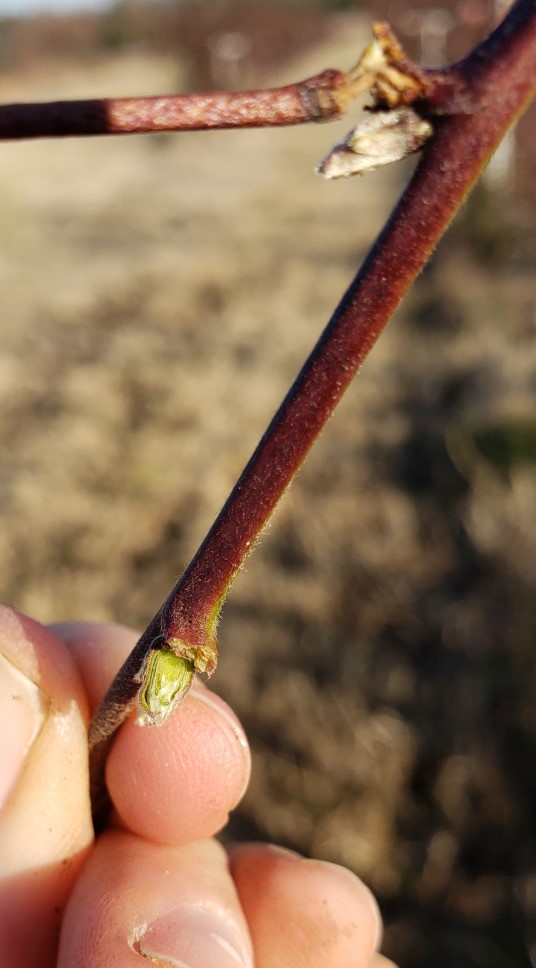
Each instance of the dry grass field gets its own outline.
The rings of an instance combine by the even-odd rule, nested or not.
[[[380,341],[279,510],[225,609],[220,630],[221,664],[211,684],[232,703],[245,722],[255,752],[252,788],[232,821],[230,836],[270,839],[349,865],[378,893],[386,921],[385,952],[408,968],[529,968],[536,906],[535,753],[536,708],[536,437],[535,400],[536,294],[534,286],[536,219],[507,195],[487,195],[463,214]],[[324,183],[313,167],[352,122],[298,129],[4,144],[0,154],[0,266],[2,334],[0,353],[0,593],[3,600],[45,622],[66,619],[112,620],[140,628],[148,621],[197,546],[400,191],[409,169],[403,167],[342,183]],[[0,77],[1,100],[154,93],[175,89],[181,72],[173,60],[132,53],[88,69],[64,65]],[[272,80],[296,79],[326,66],[350,66],[367,37],[362,19],[336,20],[326,42]]]

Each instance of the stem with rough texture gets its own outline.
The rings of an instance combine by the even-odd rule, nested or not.
[[[354,99],[369,88],[375,90],[376,102],[408,104],[420,96],[440,110],[443,104],[451,105],[456,97],[463,99],[463,91],[456,91],[457,80],[446,71],[421,69],[406,58],[388,24],[373,24],[374,41],[351,70],[346,72],[329,68],[310,78],[280,87],[248,91],[214,92],[122,98],[9,104],[0,106],[0,140],[17,140],[54,137],[139,134],[152,132],[288,126],[310,122],[328,121],[340,118]]]
[[[255,91],[199,93],[142,97],[4,105],[0,105],[0,139],[8,140],[47,137],[86,136],[227,128],[293,125],[309,121],[321,121],[340,117],[355,94],[349,90],[349,81],[344,72],[329,69],[304,81],[280,87]]]

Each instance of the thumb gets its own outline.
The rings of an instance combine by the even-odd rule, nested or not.
[[[45,628],[7,608],[0,607],[0,761],[2,768],[0,779],[0,931],[2,938],[2,959],[13,968],[45,968],[54,964],[57,933],[67,897],[93,836],[89,803],[86,729],[87,707],[84,691],[73,661],[64,645]]]

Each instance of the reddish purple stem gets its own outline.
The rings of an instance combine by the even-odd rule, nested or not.
[[[175,637],[203,641],[208,614],[224,593],[276,505],[368,353],[424,263],[509,124],[530,97],[536,84],[536,6],[533,0],[519,0],[510,17],[458,69],[470,91],[476,113],[436,119],[436,131],[408,187],[275,416],[197,554],[169,596],[164,607],[162,631],[166,639]],[[495,51],[501,45],[501,57],[495,60]]]
[[[0,138],[5,140],[47,137],[84,136],[225,128],[293,125],[309,121],[319,121],[341,116],[343,108],[336,94],[339,90],[344,91],[347,83],[345,75],[340,71],[328,69],[309,79],[282,87],[255,91],[198,93],[163,96],[6,105],[0,106]]]
[[[216,614],[232,580],[284,492],[366,356],[477,178],[494,148],[536,89],[536,0],[518,0],[503,23],[466,60],[431,79],[430,93],[424,86],[420,108],[430,116],[435,129],[411,181],[385,227],[296,380],[195,557],[146,630],[114,682],[90,728],[92,791],[97,815],[103,816],[107,805],[103,777],[107,748],[134,701],[143,665],[156,640],[180,640],[194,646],[205,644]],[[345,76],[327,72],[310,81],[282,89],[281,124],[328,116],[337,88],[340,102],[347,95]],[[214,97],[215,126],[243,125],[246,114],[252,125],[266,123],[267,108],[261,92],[249,95],[199,95],[198,99]],[[154,103],[143,98],[140,102],[124,102],[114,131],[141,130],[139,113],[130,121],[125,105]],[[181,98],[182,110],[190,111],[192,128],[198,120],[192,101]],[[322,114],[313,114],[308,84],[318,104],[327,98]],[[267,92],[271,125],[273,121],[274,93]],[[202,126],[207,128],[205,100]]]

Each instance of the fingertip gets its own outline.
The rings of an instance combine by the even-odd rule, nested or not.
[[[311,968],[368,968],[371,959],[381,940],[381,921],[376,901],[367,887],[353,874],[340,866],[326,862],[305,860],[295,853],[265,845],[244,845],[230,849],[230,868],[247,918],[255,948],[258,968],[276,964],[283,968],[304,962]]]
[[[203,687],[196,685],[184,702],[162,727],[139,727],[133,718],[124,725],[111,750],[107,765],[107,784],[114,805],[123,825],[139,835],[160,843],[177,844],[212,836],[226,824],[229,812],[240,800],[248,783],[250,771],[250,752],[244,732],[238,720],[226,703]]]
[[[198,841],[183,846],[154,844],[125,831],[109,830],[100,838],[74,890],[65,916],[57,968],[93,968],[112,964],[117,968],[135,968],[143,958],[161,965],[191,966],[200,965],[210,968],[252,968],[253,960],[249,933],[228,868],[227,855],[216,841]]]
[[[11,609],[0,607],[0,682],[3,691],[1,711],[3,719],[0,735],[0,763],[9,765],[9,776],[4,781],[2,810],[0,816],[0,852],[2,875],[0,906],[2,913],[2,963],[30,968],[53,962],[59,924],[67,896],[86,856],[93,834],[89,805],[87,759],[87,703],[83,686],[74,663],[63,643],[44,627]]]
[[[20,848],[32,842],[32,833],[41,826],[48,836],[38,838],[38,847],[44,851],[53,850],[55,825],[52,820],[64,815],[63,800],[75,797],[78,804],[78,789],[88,796],[82,781],[87,771],[87,733],[88,707],[86,695],[75,664],[63,643],[48,629],[19,612],[0,605],[0,677],[4,694],[1,708],[0,757],[3,774],[5,765],[9,763],[9,778],[3,777],[3,809],[1,827],[9,857],[16,868],[21,861]],[[28,826],[20,835],[25,840],[19,844],[19,836],[12,838],[13,831],[21,829],[26,813]],[[68,757],[78,771],[77,779],[69,768]],[[5,852],[2,856],[4,873],[9,869]],[[82,811],[82,816],[88,820],[88,809]],[[37,801],[40,805],[39,812],[34,808]],[[22,859],[27,855],[23,848]]]
[[[57,706],[65,707],[74,699],[85,716],[88,714],[86,697],[76,665],[68,651],[53,631],[25,615],[7,606],[0,605],[0,653],[24,676],[38,687]]]
[[[66,644],[83,679],[90,704],[92,714],[96,711],[114,677],[136,643],[139,637],[137,632],[125,626],[96,622],[67,622],[50,624],[49,629]]]
[[[236,716],[226,703],[197,681],[187,698],[162,727],[140,727],[133,716],[126,722],[116,737],[108,758],[106,774],[108,790],[123,826],[153,841],[164,843],[179,843],[211,836],[225,825],[230,810],[239,802],[250,779],[250,752],[244,732]],[[111,681],[138,639],[137,633],[125,627],[96,623],[61,623],[52,627],[69,647],[85,682],[92,708],[96,709]]]

